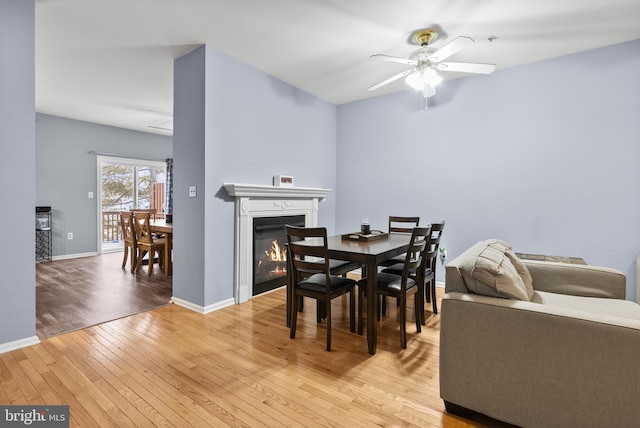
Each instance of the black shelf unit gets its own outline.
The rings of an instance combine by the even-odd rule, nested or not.
[[[36,262],[47,261],[52,261],[52,220],[51,207],[47,206],[37,206],[35,212],[36,216],[35,243],[35,250]]]

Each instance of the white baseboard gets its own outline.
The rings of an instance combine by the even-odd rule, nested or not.
[[[22,348],[38,344],[40,343],[40,339],[34,335],[34,336],[2,344],[0,344],[0,354],[8,352]]]
[[[185,300],[174,297],[172,297],[171,302],[177,305],[201,314],[207,314],[215,311],[235,304],[235,300],[232,298],[219,302],[204,307]]]
[[[87,253],[68,254],[66,255],[53,256],[52,259],[54,261],[59,260],[70,259],[88,257],[92,256],[96,256],[99,254],[96,252],[89,252]]]

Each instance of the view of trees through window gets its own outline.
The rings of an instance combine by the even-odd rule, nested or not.
[[[152,206],[153,184],[165,182],[165,170],[148,166],[137,166],[122,164],[109,164],[102,167],[102,205],[103,211],[128,211],[134,208],[158,208],[161,213],[164,207]]]
[[[105,161],[100,164],[101,194],[101,209],[102,213],[101,232],[103,243],[112,243],[119,247],[122,243],[122,234],[120,228],[120,213],[137,208],[142,209],[155,209],[157,213],[156,218],[163,218],[165,207],[165,194],[166,168],[163,163],[136,161]]]

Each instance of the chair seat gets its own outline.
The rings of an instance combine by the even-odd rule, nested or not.
[[[388,267],[399,263],[403,265],[406,255],[407,254],[402,254],[381,262],[377,265]],[[402,268],[399,269],[402,270]]]
[[[299,282],[299,288],[305,290],[315,292],[322,294],[326,293],[326,275],[322,273],[317,273]],[[338,276],[329,275],[331,292],[334,293],[347,290],[355,284],[355,280]]]
[[[165,238],[158,239],[154,238],[153,241],[152,245],[155,247],[160,246],[164,246],[165,242]],[[141,246],[150,246],[150,244],[143,242],[139,242],[137,243]]]
[[[404,265],[403,263],[398,263],[382,270],[382,272],[397,275],[402,275],[402,273]],[[430,268],[426,268],[425,271],[425,277],[429,277],[432,273],[432,271]],[[409,274],[415,276],[415,270],[411,270]]]
[[[390,273],[382,272],[378,273],[377,278],[377,290],[382,293],[396,295],[400,293],[401,289],[402,276]],[[366,292],[367,282],[367,278],[365,277],[356,283]],[[413,279],[409,278],[407,280],[407,290],[410,290],[417,285]]]

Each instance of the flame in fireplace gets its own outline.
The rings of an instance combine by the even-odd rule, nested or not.
[[[277,240],[273,240],[270,250],[264,251],[266,257],[263,259],[258,261],[257,265],[258,269],[264,266],[268,268],[271,274],[280,275],[286,275],[286,268],[285,264],[286,260],[286,251],[282,248],[280,246]]]
[[[273,261],[286,261],[286,253],[283,248],[280,248],[277,240],[273,240],[270,250],[264,252],[267,256],[268,260]]]

